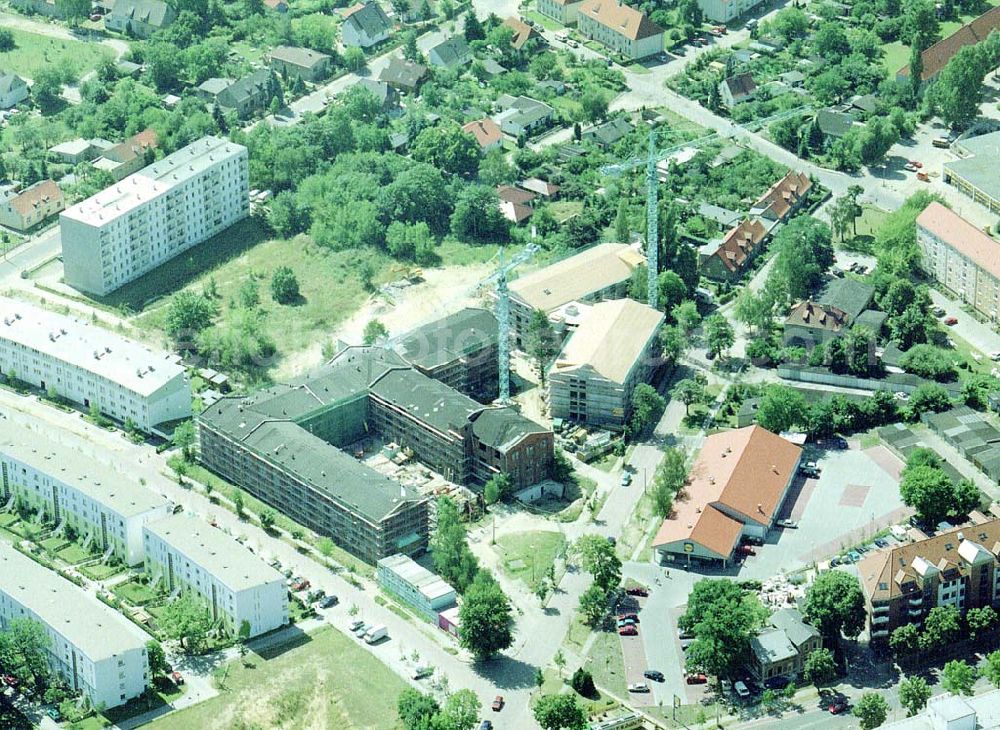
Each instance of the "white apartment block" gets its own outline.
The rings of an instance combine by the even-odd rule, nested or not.
[[[97,296],[106,295],[193,246],[222,231],[249,213],[248,157],[246,148],[223,139],[209,136],[191,144],[64,211],[60,216],[65,282],[75,288]]]
[[[6,629],[13,619],[26,618],[41,622],[50,637],[49,658],[53,670],[65,678],[69,686],[89,698],[93,705],[113,708],[141,695],[146,689],[149,679],[146,643],[152,638],[123,616],[74,584],[23,555],[6,542],[0,541],[0,629]]]
[[[12,497],[22,500],[54,521],[59,528],[69,526],[77,533],[82,544],[88,546],[96,544],[104,555],[115,556],[129,566],[143,563],[143,526],[151,521],[164,518],[171,513],[171,504],[130,477],[40,433],[18,429],[7,429],[0,437],[0,504],[4,504]]]
[[[146,570],[155,579],[161,580],[170,593],[190,591],[201,597],[208,607],[214,620],[236,635],[244,621],[249,622],[251,638],[289,623],[288,596],[284,577],[224,532],[188,515],[181,514],[148,524],[144,528]]]
[[[191,393],[189,381],[178,357],[164,351],[154,350],[85,321],[47,311],[19,301],[0,298],[0,375],[14,375],[20,380],[46,391],[51,389],[64,398],[89,409],[95,403],[102,413],[123,423],[130,418],[142,430],[148,432],[158,423],[191,416]]]
[[[760,5],[763,0],[698,0],[699,5],[706,19],[721,23],[728,23]]]

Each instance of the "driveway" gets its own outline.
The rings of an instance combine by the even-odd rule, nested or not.
[[[930,294],[934,305],[942,307],[945,311],[947,316],[955,316],[959,322],[948,329],[953,331],[960,337],[987,356],[995,352],[1000,352],[1000,335],[993,328],[974,319],[972,315],[962,309],[962,303],[951,298],[936,289],[931,289]]]

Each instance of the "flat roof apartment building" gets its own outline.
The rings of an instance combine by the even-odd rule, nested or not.
[[[1000,213],[1000,177],[996,169],[996,160],[1000,158],[1000,130],[982,135],[958,141],[953,144],[952,149],[962,155],[961,159],[945,162],[942,167],[943,180],[995,214]]]
[[[190,384],[177,356],[163,351],[154,350],[83,320],[55,313],[15,300],[0,298],[0,375],[14,375],[18,379],[44,391],[52,390],[67,400],[88,408],[96,404],[102,413],[121,422],[131,419],[139,429],[148,432],[158,423],[191,416],[191,397]]]
[[[623,298],[627,292],[628,284],[634,270],[645,262],[645,257],[637,248],[623,243],[602,243],[513,280],[509,285],[511,321],[517,346],[524,347],[524,332],[534,310],[541,310],[554,319],[557,331],[564,330],[556,310],[574,302],[586,302]]]
[[[92,295],[104,296],[193,246],[222,231],[249,213],[248,155],[246,147],[208,135],[62,212],[60,222],[66,283]]]
[[[214,621],[224,624],[236,636],[245,620],[250,626],[250,638],[284,626],[289,620],[287,588],[282,574],[265,563],[229,535],[197,518],[181,513],[146,525],[144,531],[145,564],[147,573],[162,581],[168,592],[190,591],[199,596],[207,605]]]
[[[639,383],[649,381],[662,360],[659,354],[659,332],[664,320],[664,313],[630,299],[595,303],[550,367],[548,377],[552,417],[614,429],[623,429],[631,416],[633,391]]]
[[[893,630],[908,623],[920,624],[932,608],[952,605],[964,614],[970,608],[1000,605],[1000,518],[952,529],[930,538],[869,554],[859,563],[859,574],[866,599],[869,627],[873,642],[887,642]]]
[[[938,202],[931,202],[916,220],[917,241],[922,255],[921,268],[982,315],[992,321],[997,321],[1000,308],[1000,244],[960,216]]]
[[[149,681],[146,642],[152,638],[126,618],[79,587],[20,553],[6,542],[0,541],[0,629],[7,629],[13,619],[28,618],[42,623],[52,642],[48,650],[50,667],[65,679],[68,685],[88,698],[93,706],[117,707],[143,694]]]
[[[0,503],[5,503],[11,495],[45,514],[56,524],[72,527],[85,545],[95,545],[107,556],[113,555],[130,567],[143,563],[143,525],[168,516],[172,510],[169,502],[136,482],[131,476],[121,473],[81,452],[46,437],[43,433],[9,429],[0,438]]]

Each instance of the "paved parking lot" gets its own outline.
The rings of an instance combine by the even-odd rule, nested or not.
[[[740,578],[765,578],[795,570],[815,561],[826,558],[866,538],[887,525],[900,520],[907,514],[898,492],[898,471],[902,466],[901,462],[883,446],[865,450],[827,451],[815,452],[806,459],[817,461],[822,471],[818,479],[797,479],[790,491],[779,517],[797,520],[798,529],[773,530],[764,546],[757,548],[757,555],[748,558],[739,573]]]

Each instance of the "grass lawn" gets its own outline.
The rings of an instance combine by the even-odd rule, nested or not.
[[[563,223],[581,213],[583,208],[583,201],[556,201],[548,205],[548,209],[558,223]]]
[[[909,47],[898,41],[882,45],[885,52],[883,59],[883,64],[888,78],[894,78],[898,70],[909,63],[910,55]]]
[[[56,552],[66,545],[67,541],[64,537],[58,536],[51,536],[39,542],[39,544],[49,552]]]
[[[34,79],[40,70],[54,66],[69,68],[75,76],[80,76],[97,67],[103,58],[114,58],[111,49],[97,44],[73,40],[53,38],[13,28],[7,28],[12,34],[16,44],[13,50],[0,53],[0,67],[23,76]]]
[[[15,512],[11,512],[9,513],[0,513],[0,527],[6,528],[18,521],[19,517]]]
[[[79,572],[94,580],[103,581],[119,573],[124,569],[120,566],[115,566],[99,563],[94,565],[78,568]]]
[[[91,554],[76,543],[71,543],[56,553],[63,560],[70,564],[74,565],[84,561],[92,557]]]
[[[617,633],[603,631],[598,633],[588,658],[586,666],[592,674],[596,685],[621,696],[627,696],[627,685],[621,643]]]
[[[640,543],[645,541],[648,527],[654,516],[653,507],[653,500],[650,493],[646,492],[640,498],[633,513],[622,530],[617,540],[616,553],[621,560],[631,560],[633,552]],[[651,556],[651,548],[645,544],[639,560],[649,560]],[[642,488],[640,483],[637,488]]]
[[[374,657],[337,631],[327,628],[306,637],[301,645],[267,657],[252,652],[247,657],[250,668],[238,660],[230,664],[224,692],[220,696],[155,721],[148,726],[153,730],[187,730],[191,728],[293,728],[305,730],[348,730],[352,728],[390,729],[399,727],[396,712],[398,697],[406,686],[401,679]]]
[[[528,18],[542,25],[546,30],[555,31],[563,30],[564,26],[557,21],[536,11],[532,10],[524,13],[524,17]]]
[[[560,532],[536,531],[527,531],[500,536],[495,547],[501,553],[503,566],[508,575],[519,579],[526,583],[532,591],[536,589],[553,564],[556,556],[565,545],[565,538]]]
[[[112,592],[121,599],[136,606],[142,606],[153,601],[156,596],[153,590],[146,586],[139,583],[130,581],[116,585],[112,588]]]

